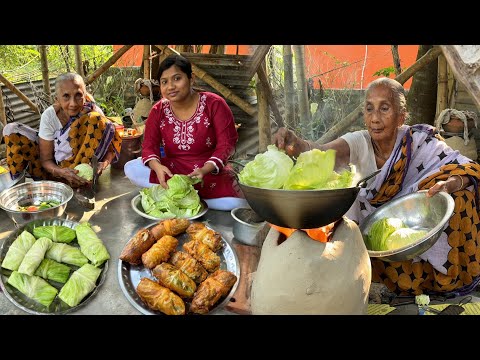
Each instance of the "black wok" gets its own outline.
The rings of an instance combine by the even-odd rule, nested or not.
[[[366,186],[366,181],[378,174],[380,169],[359,181],[355,187],[329,190],[294,190],[272,189],[265,189],[246,185],[238,182],[248,203],[254,211],[268,222],[278,226],[290,228],[302,229],[315,228],[327,225],[341,218],[349,209],[355,200],[360,189]]]

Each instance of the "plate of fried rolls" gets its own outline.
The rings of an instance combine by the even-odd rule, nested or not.
[[[233,247],[216,231],[204,223],[175,218],[160,221],[138,231],[134,235],[126,244],[119,257],[118,270],[119,283],[124,294],[131,304],[143,314],[160,315],[212,314],[220,310],[229,302],[239,283],[240,271],[238,259]]]

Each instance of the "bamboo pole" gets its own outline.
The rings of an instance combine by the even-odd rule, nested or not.
[[[265,69],[265,65],[264,63],[260,65],[257,71],[258,78],[263,85],[263,91],[264,91],[271,109],[273,113],[278,126],[279,127],[285,127],[284,122],[277,105],[275,100],[273,94],[270,84],[269,84]]]
[[[322,144],[329,142],[335,139],[350,126],[362,115],[363,107],[363,103],[356,107],[352,112],[339,122],[336,124],[319,139],[315,142]],[[427,51],[427,53],[419,59],[411,66],[394,79],[403,84],[418,71],[436,59],[441,54],[442,50],[437,46],[436,46]]]
[[[291,45],[283,45],[284,74],[285,101],[285,121],[288,126],[295,129],[297,124],[295,116],[295,97],[293,77],[293,57],[292,52]]]
[[[51,93],[49,77],[49,73],[47,56],[47,52],[46,45],[39,45],[38,48],[40,55],[41,64],[41,68],[43,84],[43,90],[45,94],[47,97],[48,102],[51,103],[52,101],[51,97]]]
[[[261,45],[256,48],[256,49],[253,55],[252,56],[252,61],[250,66],[247,70],[246,75],[250,80],[257,71],[261,63],[264,61],[265,57],[270,49],[271,45]]]
[[[4,127],[7,123],[5,107],[3,99],[3,92],[0,86],[0,121],[3,125]],[[1,135],[1,131],[0,133]]]
[[[396,76],[397,75],[398,75],[402,72],[401,70],[401,66],[399,54],[398,49],[398,45],[391,45],[391,49],[392,53],[394,66]]]
[[[192,63],[192,70],[197,77],[198,77],[218,91],[227,99],[231,101],[240,108],[244,111],[251,116],[255,116],[257,114],[257,110],[247,102],[239,97],[235,94],[228,88],[216,80],[210,75],[205,71]],[[174,54],[178,54],[180,55],[177,51],[172,49],[165,45],[155,45],[165,53],[169,55]]]
[[[257,103],[258,111],[258,117],[257,115],[258,123],[259,143],[259,147],[258,149],[259,153],[265,152],[267,150],[267,146],[271,143],[271,133],[270,120],[268,108],[268,98],[266,94],[266,84],[258,78],[256,84]]]
[[[81,45],[74,45],[75,60],[76,68],[76,72],[84,78],[85,75],[83,71],[82,60]]]
[[[107,70],[110,67],[124,54],[134,45],[125,45],[121,48],[114,54],[101,66],[92,74],[88,76],[85,80],[85,84],[88,85],[91,83]]]
[[[435,117],[436,119],[441,112],[442,111],[447,108],[448,100],[448,82],[447,67],[447,63],[444,55],[440,54],[438,58],[438,78],[437,83],[438,81],[437,92],[437,100],[436,113]]]
[[[143,61],[144,69],[143,78],[145,79],[149,79],[151,78],[150,71],[151,67],[150,66],[150,45],[144,45],[143,54]]]
[[[310,140],[313,136],[311,116],[308,97],[308,93],[305,69],[304,45],[293,45],[293,50],[295,57],[295,69],[297,81],[297,94],[299,105],[299,122],[302,136]]]
[[[24,95],[17,87],[8,80],[1,74],[0,75],[0,81],[3,82],[6,86],[8,88],[15,94],[31,108],[36,114],[40,114],[40,113],[36,105],[31,102],[29,98]]]

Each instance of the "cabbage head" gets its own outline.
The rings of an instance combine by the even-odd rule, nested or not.
[[[411,244],[424,237],[428,232],[424,230],[416,230],[411,228],[405,227],[407,228],[401,228],[395,231],[387,238],[385,242],[386,250],[391,250],[400,248]]]
[[[401,219],[392,217],[393,218],[384,218],[380,219],[373,223],[369,231],[368,236],[368,242],[367,247],[369,250],[378,251],[388,250],[386,246],[386,239],[395,231],[401,228],[405,228],[405,225]]]
[[[87,180],[87,181],[91,181],[93,178],[93,169],[91,165],[86,163],[82,163],[73,168],[79,171],[77,175]]]

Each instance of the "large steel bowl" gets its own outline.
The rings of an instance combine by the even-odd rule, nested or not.
[[[364,239],[365,240],[373,223],[380,219],[388,217],[394,217],[399,218],[409,227],[415,229],[428,231],[426,236],[406,246],[392,250],[378,251],[374,251],[367,249],[370,257],[392,262],[411,260],[424,252],[434,245],[447,225],[449,220],[453,214],[455,204],[453,199],[447,192],[440,192],[430,198],[426,196],[427,189],[405,195],[390,201],[380,207],[366,218],[360,225],[360,230]]]
[[[69,202],[73,196],[73,189],[64,183],[52,181],[34,181],[16,185],[5,190],[0,193],[0,208],[2,208],[17,226],[35,220],[44,219],[62,216]],[[60,205],[46,209],[31,212],[18,210],[18,206],[26,206],[31,205],[37,202],[47,201],[58,200]]]
[[[250,207],[260,216],[270,223],[278,226],[290,228],[301,229],[316,228],[327,225],[340,219],[349,209],[355,200],[361,187],[366,185],[366,181],[380,172],[376,171],[358,182],[357,186],[347,188],[328,190],[299,190],[267,189],[250,186],[239,182],[240,187]]]
[[[13,186],[17,184],[18,183],[23,183],[25,179],[25,175],[26,171],[25,170],[14,180],[12,180],[11,177],[10,172],[7,172],[0,174],[0,192]]]

